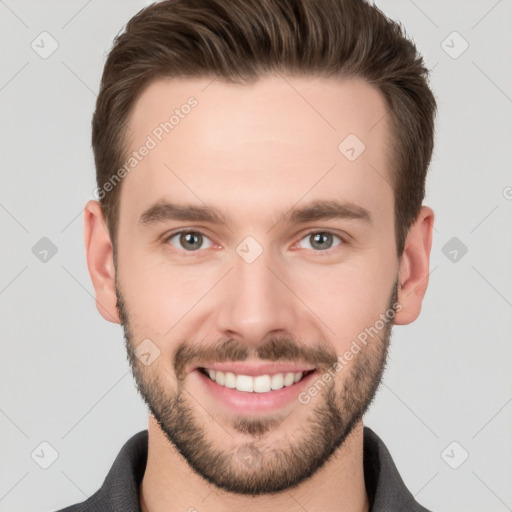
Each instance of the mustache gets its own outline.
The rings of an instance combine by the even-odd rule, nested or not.
[[[185,377],[187,368],[206,361],[218,363],[229,362],[241,362],[251,358],[269,362],[282,362],[305,363],[325,372],[337,362],[339,356],[328,346],[321,342],[314,345],[307,345],[300,341],[284,337],[275,337],[269,339],[265,344],[249,347],[238,341],[231,338],[204,346],[199,346],[192,342],[184,341],[178,347],[173,358],[173,362],[177,378],[181,382]]]

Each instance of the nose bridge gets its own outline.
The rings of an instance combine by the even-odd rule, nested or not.
[[[230,336],[236,335],[248,344],[258,344],[272,331],[282,331],[288,333],[295,328],[297,321],[297,303],[294,296],[281,280],[286,282],[281,265],[277,257],[273,257],[271,250],[258,249],[253,241],[249,240],[238,245],[233,261],[234,267],[225,281],[221,291],[221,296],[217,313],[218,328]]]

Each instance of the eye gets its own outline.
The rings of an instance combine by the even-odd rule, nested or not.
[[[333,243],[333,239],[336,238],[342,243],[344,242],[341,237],[331,232],[327,231],[315,231],[317,232],[312,232],[306,235],[301,241],[304,240],[308,241],[309,247],[304,248],[318,250],[321,252],[325,252],[332,248]]]
[[[196,252],[201,249],[211,248],[214,245],[212,241],[201,232],[192,230],[182,230],[169,235],[164,241],[179,249],[183,249],[187,252]],[[333,239],[339,239],[338,246],[346,242],[338,235],[329,231],[315,231],[307,234],[298,244],[303,248],[312,249],[318,252],[327,252],[333,248]],[[303,240],[307,241],[308,246],[305,247],[300,244]],[[209,242],[208,247],[202,247],[205,241]]]
[[[184,249],[189,252],[194,252],[201,248],[204,240],[209,240],[211,243],[209,247],[213,246],[213,243],[204,235],[200,232],[196,231],[191,231],[183,230],[172,234],[166,238],[166,242],[168,242],[175,247],[179,249]],[[177,237],[177,243],[172,241]]]

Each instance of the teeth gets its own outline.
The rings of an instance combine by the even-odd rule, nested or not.
[[[278,390],[292,385],[300,380],[305,372],[298,372],[280,373],[272,375],[262,375],[255,377],[244,375],[236,375],[231,372],[224,372],[217,370],[205,369],[211,380],[215,381],[219,385],[245,392],[267,393],[273,390]]]
[[[225,379],[224,386],[230,388],[234,389],[236,386],[237,377],[233,373],[229,372],[226,372],[224,378]]]
[[[254,392],[254,380],[251,376],[239,375],[236,378],[236,389],[240,391],[249,392]],[[219,376],[223,376],[223,372],[216,372],[216,382],[221,385],[223,385],[219,381]]]
[[[271,383],[271,389],[274,390],[278,390],[283,388],[284,386],[284,377],[282,373],[278,374],[276,374],[272,376]]]

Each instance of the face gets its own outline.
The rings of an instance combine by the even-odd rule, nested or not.
[[[388,162],[388,126],[385,119],[385,102],[377,90],[360,79],[345,80],[270,77],[251,85],[232,85],[216,80],[158,80],[148,87],[138,100],[129,119],[129,152],[152,146],[124,178],[120,198],[116,277],[117,306],[124,330],[128,354],[138,389],[163,433],[193,469],[206,480],[230,492],[254,495],[277,492],[297,485],[320,469],[344,442],[375,396],[385,364],[395,309],[399,308],[397,291],[399,266],[394,239],[394,198]],[[164,124],[174,112],[173,126]]]

